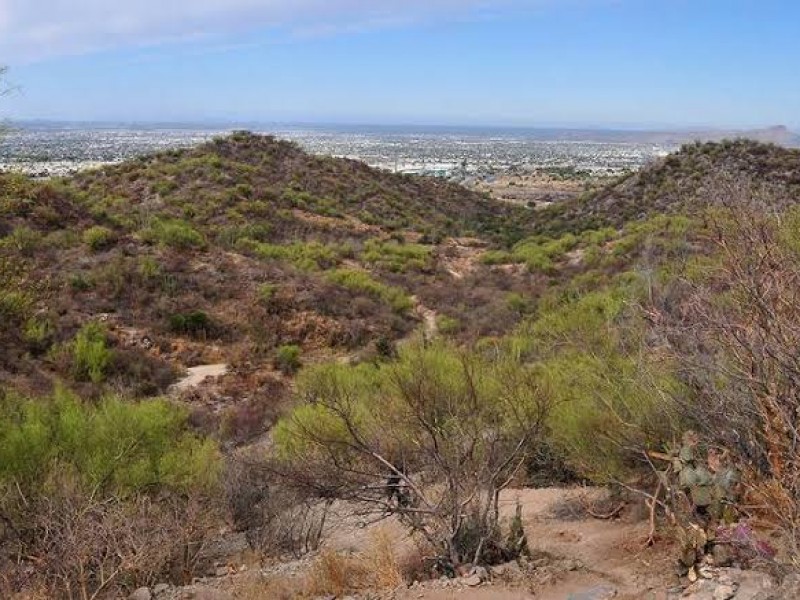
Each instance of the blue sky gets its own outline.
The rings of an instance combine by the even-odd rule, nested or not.
[[[10,65],[9,79],[20,91],[0,102],[0,114],[7,117],[83,120],[197,121],[201,120],[555,126],[690,127],[694,126],[745,127],[785,124],[800,130],[800,1],[783,0],[261,0],[0,0],[0,63]]]

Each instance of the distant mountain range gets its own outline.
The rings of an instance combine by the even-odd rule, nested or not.
[[[707,130],[644,132],[635,132],[635,137],[642,141],[660,144],[681,144],[694,141],[720,141],[724,139],[737,139],[744,138],[765,143],[772,143],[784,146],[800,146],[800,135],[791,131],[785,126],[780,125],[761,129],[743,130],[717,130],[711,129]]]

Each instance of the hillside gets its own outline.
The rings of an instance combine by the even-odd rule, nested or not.
[[[793,424],[798,412],[800,241],[800,152],[744,141],[693,145],[610,185],[541,210],[502,203],[442,181],[377,171],[352,161],[315,157],[276,139],[241,133],[192,149],[158,154],[62,179],[40,182],[10,173],[0,179],[0,595],[24,598],[34,586],[45,598],[73,588],[86,597],[125,597],[139,586],[188,584],[200,574],[230,597],[267,598],[308,598],[404,589],[415,580],[427,581],[414,596],[437,598],[442,588],[503,585],[559,596],[609,586],[634,599],[646,588],[665,590],[700,572],[715,586],[727,577],[750,580],[728,566],[796,565],[800,496]],[[578,483],[609,487],[609,493],[528,488]],[[340,548],[337,530],[372,536]],[[405,540],[381,538],[373,522],[383,522]],[[646,544],[648,562],[631,569]],[[195,366],[191,383],[173,388]],[[240,575],[245,560],[255,576]]]
[[[707,200],[709,191],[727,180],[734,179],[744,186],[755,181],[760,185],[780,188],[783,196],[796,198],[800,192],[800,150],[740,139],[741,140],[688,144],[677,152],[607,186],[587,193],[576,199],[557,204],[547,209],[533,227],[541,233],[575,232],[609,226],[617,227],[632,220],[640,220],[658,214],[696,213],[700,202]]]
[[[481,274],[473,259],[481,245],[520,237],[523,211],[440,180],[391,174],[354,161],[310,156],[288,142],[242,133],[189,150],[168,152],[81,174],[70,179],[35,182],[18,175],[0,175],[0,252],[3,262],[4,293],[0,307],[9,326],[0,331],[0,375],[22,389],[47,391],[58,378],[74,384],[87,393],[98,387],[69,354],[80,329],[100,318],[113,353],[100,379],[135,396],[164,392],[186,366],[222,362],[232,364],[241,383],[265,368],[274,380],[277,349],[298,346],[305,359],[379,348],[385,352],[444,304],[452,312],[482,310],[460,326],[473,336],[505,332],[521,317]],[[523,278],[501,284],[507,293],[530,287]],[[432,306],[417,309],[417,293]],[[471,242],[459,236],[480,236]]]

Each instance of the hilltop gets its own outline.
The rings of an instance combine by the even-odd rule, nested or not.
[[[607,185],[546,209],[533,227],[541,233],[572,232],[608,226],[618,227],[630,221],[642,220],[657,214],[695,214],[712,189],[726,180],[736,179],[741,185],[755,184],[780,188],[783,196],[796,198],[800,190],[800,150],[743,139],[703,143],[697,142],[683,146],[679,151],[655,162],[634,173],[611,182]]]

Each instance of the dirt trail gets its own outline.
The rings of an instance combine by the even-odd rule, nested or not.
[[[192,367],[187,369],[188,374],[182,379],[177,382],[173,387],[175,391],[181,391],[195,387],[201,384],[207,377],[218,377],[227,373],[228,369],[228,364],[211,364]]]
[[[391,600],[625,600],[666,600],[668,590],[678,583],[671,567],[670,553],[664,546],[645,549],[648,521],[631,519],[603,520],[587,516],[579,499],[590,502],[602,497],[605,492],[599,489],[576,489],[548,488],[508,490],[501,495],[501,517],[506,518],[514,514],[518,502],[522,507],[524,524],[533,558],[548,556],[544,565],[524,575],[513,583],[504,583],[498,580],[475,587],[460,585],[448,587],[434,581],[396,590],[355,595],[351,598]],[[381,530],[392,538],[395,551],[401,554],[414,546],[403,527],[393,519],[370,524],[362,521],[346,503],[337,503],[329,517],[325,547],[340,551],[369,552],[373,545],[376,533]],[[222,600],[235,600],[237,584],[252,574],[240,574],[231,578],[212,578],[191,588],[191,594],[177,594],[175,598],[210,598]],[[281,573],[286,578],[301,577],[311,565],[313,558],[271,567],[269,574]],[[270,600],[256,592],[246,597]]]
[[[619,600],[663,599],[665,591],[677,582],[671,575],[670,560],[663,548],[653,549],[645,548],[644,542],[649,527],[645,521],[603,520],[585,516],[565,514],[564,508],[584,493],[589,501],[603,492],[599,490],[570,490],[550,488],[509,490],[501,496],[501,513],[507,517],[513,515],[517,501],[522,507],[524,524],[533,553],[541,552],[573,562],[575,567],[558,574],[549,581],[539,582],[533,590],[495,585],[470,589],[428,589],[410,590],[397,596],[398,600],[445,600],[456,597],[462,600],[571,600],[603,600],[607,597]]]

